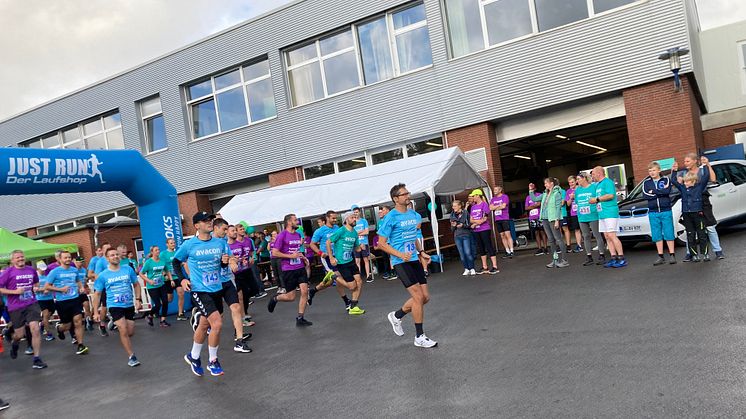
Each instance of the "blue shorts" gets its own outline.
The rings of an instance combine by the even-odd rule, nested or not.
[[[670,241],[674,240],[675,236],[673,222],[672,213],[671,211],[657,212],[650,211],[648,214],[652,239],[653,242],[658,242],[663,240]]]

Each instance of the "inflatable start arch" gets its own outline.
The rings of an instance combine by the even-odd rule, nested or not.
[[[87,192],[120,191],[138,207],[143,244],[146,250],[152,245],[157,245],[164,249],[167,238],[174,238],[178,247],[182,242],[181,220],[178,208],[177,194],[175,189],[139,152],[132,150],[53,150],[22,148],[0,148],[0,195],[54,194]]]

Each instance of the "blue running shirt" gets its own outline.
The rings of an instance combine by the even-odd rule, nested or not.
[[[387,239],[387,243],[396,250],[403,253],[409,252],[413,253],[410,261],[415,260],[418,253],[416,249],[415,242],[421,231],[416,227],[421,221],[421,217],[413,210],[402,213],[393,208],[385,218],[378,235]],[[404,263],[403,260],[391,254],[391,259],[392,265]]]
[[[73,267],[66,269],[60,266],[51,271],[47,277],[47,282],[58,288],[62,288],[69,285],[69,290],[65,293],[59,292],[55,292],[55,299],[58,301],[62,301],[71,300],[79,297],[78,281],[80,283],[79,273],[77,269]]]
[[[221,291],[222,287],[221,283],[222,275],[221,261],[222,255],[231,255],[231,251],[226,241],[212,237],[206,241],[201,240],[195,236],[182,244],[173,257],[182,262],[186,262],[190,273],[191,289],[195,292],[207,292],[209,293]]]
[[[121,265],[117,272],[107,269],[99,275],[94,284],[94,290],[100,292],[106,290],[106,306],[110,308],[114,307],[123,308],[134,307],[134,297],[133,284],[138,282],[137,276],[132,268],[128,265]]]

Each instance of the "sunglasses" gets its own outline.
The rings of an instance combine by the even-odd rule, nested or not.
[[[395,197],[408,196],[412,194],[409,192],[402,192],[404,193],[400,193],[396,195],[394,195]]]

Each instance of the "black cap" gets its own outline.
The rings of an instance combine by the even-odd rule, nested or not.
[[[80,256],[79,256],[75,258],[76,261],[80,261],[81,262],[85,261],[84,257]]]
[[[202,221],[216,219],[215,215],[209,213],[204,211],[202,211],[194,214],[192,218],[193,222],[193,224],[195,224]]]

